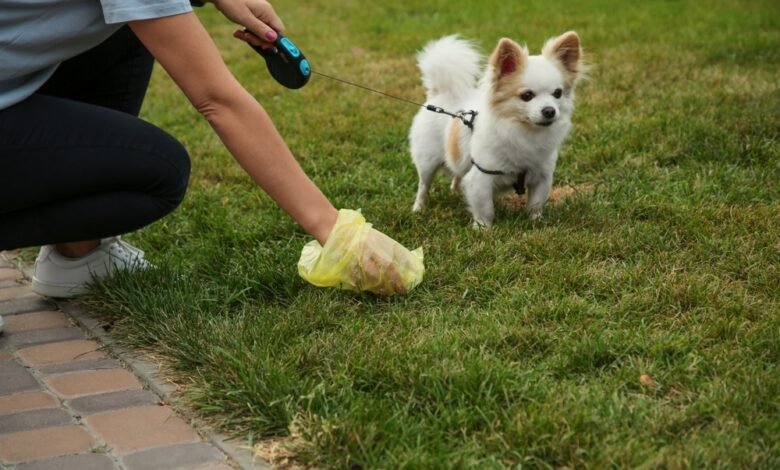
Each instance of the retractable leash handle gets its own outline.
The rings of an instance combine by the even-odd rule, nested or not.
[[[309,80],[311,76],[311,68],[307,59],[298,47],[287,37],[279,35],[272,48],[265,49],[261,47],[250,44],[250,46],[264,58],[269,72],[274,79],[285,87],[292,89],[298,89],[304,86]]]

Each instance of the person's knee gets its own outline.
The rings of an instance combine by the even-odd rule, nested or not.
[[[188,185],[191,167],[190,158],[189,154],[185,147],[176,139],[167,134],[157,149],[165,163],[164,167],[158,176],[158,185],[157,196],[165,205],[168,211],[175,209],[184,199]]]
[[[185,147],[180,142],[176,141],[175,150],[172,149],[170,154],[170,161],[175,171],[172,171],[170,185],[171,190],[170,195],[170,200],[174,207],[178,206],[184,199],[188,186],[191,167],[191,163],[189,154]]]

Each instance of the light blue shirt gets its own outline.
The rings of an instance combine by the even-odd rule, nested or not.
[[[101,43],[128,21],[165,17],[193,11],[188,0],[0,0],[0,110],[9,107],[27,98],[37,91],[54,72],[60,63]]]

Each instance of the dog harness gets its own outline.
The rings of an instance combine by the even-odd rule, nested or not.
[[[467,112],[459,111],[453,117],[460,118],[469,129],[473,132],[474,130],[474,123],[476,116],[478,113],[472,110]],[[523,195],[525,192],[525,172],[519,172],[517,180],[513,185],[513,188],[518,195]],[[478,169],[482,173],[494,176],[503,175],[511,175],[511,173],[507,173],[499,170],[489,170],[482,167],[472,158],[471,161],[472,165]],[[468,119],[463,116],[470,115]]]
[[[519,172],[517,181],[513,185],[515,192],[519,195],[523,195],[525,192],[525,172]],[[473,166],[483,173],[490,175],[511,175],[511,173],[507,173],[502,171],[494,170],[488,170],[482,167],[478,164],[472,159],[471,161]]]

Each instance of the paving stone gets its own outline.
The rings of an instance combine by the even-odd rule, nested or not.
[[[23,277],[22,273],[19,270],[6,267],[2,267],[0,264],[0,281],[14,281],[22,279]]]
[[[12,464],[50,458],[63,455],[87,452],[96,444],[94,440],[82,426],[65,426],[63,427],[52,427],[0,436],[0,461]]]
[[[55,408],[51,409],[47,409],[28,411],[0,416],[0,435],[14,433],[55,426],[60,426],[70,424],[72,419],[68,412],[60,408]]]
[[[59,401],[52,395],[46,392],[27,392],[4,396],[0,396],[0,416],[30,410],[50,408],[55,408],[59,406]]]
[[[22,285],[18,282],[13,280],[0,280],[0,289],[3,289],[12,287],[16,287]]]
[[[112,369],[84,371],[49,377],[44,379],[51,390],[63,398],[74,398],[82,396],[124,390],[141,389],[142,385],[132,373],[124,369]]]
[[[55,311],[44,311],[42,312],[35,312],[9,316],[5,320],[5,334],[17,333],[25,331],[54,328],[59,328],[73,326],[68,317],[61,312]]]
[[[122,460],[123,466],[129,470],[169,470],[198,468],[211,463],[215,464],[225,460],[222,455],[213,445],[202,443],[184,444],[147,450],[125,456]]]
[[[59,457],[53,459],[43,460],[17,465],[14,470],[66,470],[70,469],[85,470],[112,470],[116,468],[111,458],[104,454],[88,453],[90,454],[82,454]]]
[[[155,394],[147,390],[127,390],[125,391],[113,392],[96,395],[91,395],[71,400],[66,403],[70,408],[79,413],[84,415],[141,406],[156,405],[160,404],[160,398]]]
[[[53,365],[39,368],[38,371],[46,375],[53,375],[78,371],[91,370],[112,369],[120,367],[116,362],[108,358],[100,358],[102,359],[84,360]]]
[[[7,287],[0,290],[0,302],[8,300],[19,299],[25,297],[32,296],[36,295],[32,293],[31,286],[27,285],[19,285],[15,287]]]
[[[0,362],[0,396],[5,395],[28,391],[36,391],[41,389],[40,385],[30,372],[24,367],[14,361]]]
[[[8,351],[0,351],[0,362],[12,360],[14,356],[12,352]]]
[[[66,328],[55,328],[38,330],[26,331],[8,335],[9,343],[18,348],[48,343],[79,339],[85,338],[84,332],[81,329],[72,327]]]
[[[28,347],[20,350],[16,354],[28,365],[34,367],[41,367],[50,365],[82,360],[91,360],[105,357],[105,355],[100,349],[99,344],[94,341],[88,340],[75,340]]]
[[[166,406],[146,406],[123,410],[107,412],[89,416],[83,419],[89,428],[118,454],[124,454],[161,446],[197,442],[201,439],[191,426],[175,415],[171,408]]]
[[[39,311],[52,310],[56,308],[54,303],[42,297],[35,295],[34,295],[18,299],[8,300],[0,302],[0,315],[9,315]]]

